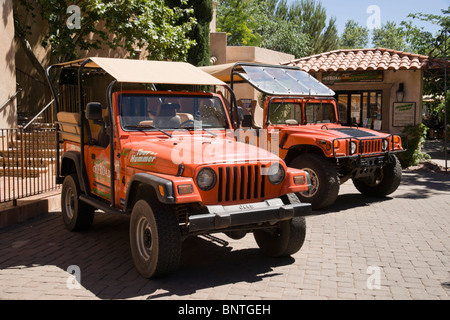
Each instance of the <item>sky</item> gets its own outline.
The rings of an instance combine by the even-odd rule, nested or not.
[[[399,25],[401,21],[410,19],[406,17],[411,13],[428,13],[442,15],[441,9],[450,7],[450,0],[320,0],[322,6],[326,8],[327,12],[327,17],[335,16],[337,20],[336,22],[338,27],[339,34],[340,36],[345,28],[345,24],[348,20],[353,19],[363,26],[369,27],[379,22],[384,25],[387,21],[394,21]],[[424,27],[426,31],[432,32],[433,34],[437,32],[439,28],[429,23],[423,23],[415,18],[413,21],[417,26]],[[289,3],[297,0],[288,0]]]

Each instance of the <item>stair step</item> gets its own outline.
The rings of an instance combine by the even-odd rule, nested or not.
[[[11,177],[28,177],[35,178],[39,177],[43,174],[48,173],[48,168],[24,168],[23,172],[21,167],[17,168],[5,167],[7,168],[0,168],[0,176]]]
[[[29,167],[46,167],[52,164],[53,166],[56,162],[56,158],[25,158],[24,160],[26,165]],[[18,161],[16,157],[16,159],[12,159],[0,157],[0,171],[3,166],[13,166],[14,162]]]
[[[56,155],[56,149],[44,150],[40,149],[26,148],[23,153],[24,158],[32,158],[51,157],[55,157]],[[13,157],[18,158],[22,156],[22,149],[20,148],[12,148],[4,151],[0,151],[0,156],[4,157],[5,158],[9,158]]]

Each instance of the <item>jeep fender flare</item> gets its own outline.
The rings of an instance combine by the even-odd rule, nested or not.
[[[66,151],[62,157],[61,164],[61,173],[59,178],[61,183],[65,176],[69,175],[73,173],[77,173],[76,174],[80,183],[80,188],[83,193],[86,193],[86,189],[82,181],[87,181],[84,179],[82,179],[81,165],[80,164],[81,160],[81,156],[79,152],[75,151]]]
[[[137,191],[140,185],[144,185],[149,186],[153,188],[158,198],[159,202],[166,204],[175,204],[176,201],[173,186],[173,182],[169,180],[147,173],[140,173],[133,175],[129,182],[126,193],[126,197],[123,211],[126,212],[131,210],[134,202]],[[163,190],[163,194],[159,191],[162,189]]]

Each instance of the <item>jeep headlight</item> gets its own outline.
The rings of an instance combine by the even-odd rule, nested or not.
[[[204,191],[208,191],[212,189],[215,186],[217,179],[216,173],[210,168],[202,168],[197,175],[196,181],[199,188]]]
[[[357,149],[357,145],[356,142],[352,141],[350,143],[350,153],[351,155],[355,154]]]
[[[268,174],[268,178],[271,183],[275,185],[278,185],[282,183],[285,177],[285,171],[282,165],[278,163],[274,163],[269,167]]]

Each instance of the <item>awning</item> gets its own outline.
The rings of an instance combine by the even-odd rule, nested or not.
[[[182,62],[154,61],[96,57],[83,59],[54,65],[57,67],[70,68],[79,68],[84,61],[88,60],[84,67],[86,69],[102,69],[119,82],[130,83],[172,84],[183,85],[203,85],[222,86],[226,85],[224,82],[210,75],[196,67],[188,63]]]

